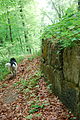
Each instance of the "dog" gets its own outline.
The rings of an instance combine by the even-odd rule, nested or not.
[[[8,68],[13,76],[16,76],[17,70],[17,63],[15,58],[11,58],[9,63],[6,63],[5,66],[6,67]]]

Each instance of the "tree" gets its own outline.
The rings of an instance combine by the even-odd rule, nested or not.
[[[22,21],[22,25],[24,29],[24,36],[26,42],[27,40],[27,35],[25,34],[27,34],[25,30],[25,26],[24,15],[23,8],[23,4],[22,0],[19,1],[19,6],[20,14]]]
[[[8,7],[7,9],[7,19],[9,28],[10,36],[10,40],[13,45],[13,43],[12,32],[11,23],[9,15]],[[6,35],[6,37],[7,37],[7,36]]]
[[[80,0],[78,0],[78,11],[80,11]]]

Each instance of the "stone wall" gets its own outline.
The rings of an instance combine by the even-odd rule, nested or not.
[[[52,89],[55,94],[58,95],[61,100],[68,108],[69,109],[76,115],[78,114],[80,117],[80,42],[77,43],[74,47],[62,49],[62,51],[60,45],[57,45],[59,44],[55,42],[53,43],[52,44],[51,40],[42,40],[42,62],[41,69],[43,70],[44,74],[50,82],[52,85]],[[80,118],[78,119],[80,120]]]

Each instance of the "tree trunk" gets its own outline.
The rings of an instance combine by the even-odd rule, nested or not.
[[[11,24],[9,16],[9,12],[7,10],[7,14],[8,18],[7,16],[8,22],[8,23],[10,34],[10,40],[12,44],[13,44],[12,31]]]
[[[23,10],[21,2],[21,0],[19,2],[20,8],[19,6],[20,11],[20,15],[22,20],[22,24],[24,28],[25,29],[25,24],[23,14]],[[26,31],[24,29],[24,37],[26,42],[27,42],[27,38]]]
[[[78,11],[80,11],[80,0],[78,0]]]
[[[12,31],[10,22],[10,18],[8,18],[8,22],[10,33],[10,39],[13,44],[12,34]]]
[[[6,35],[5,35],[5,41],[9,41],[9,35],[8,35],[8,26],[6,26]],[[7,18],[8,19],[8,18]],[[7,20],[8,21],[8,20]]]
[[[20,46],[23,53],[23,47],[22,42],[20,36],[19,37]],[[18,38],[17,37],[17,39],[18,39]]]

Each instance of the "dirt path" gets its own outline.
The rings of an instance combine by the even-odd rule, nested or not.
[[[16,78],[11,78],[11,76],[10,75],[6,77],[6,80],[0,83],[1,84],[0,87],[0,120],[36,120],[69,120],[73,117],[72,115],[68,113],[68,111],[65,107],[59,100],[57,97],[55,97],[48,88],[47,85],[44,81],[44,77],[42,75],[41,77],[40,68],[40,58],[36,58],[32,60],[27,59],[23,60],[18,66],[18,72]]]

